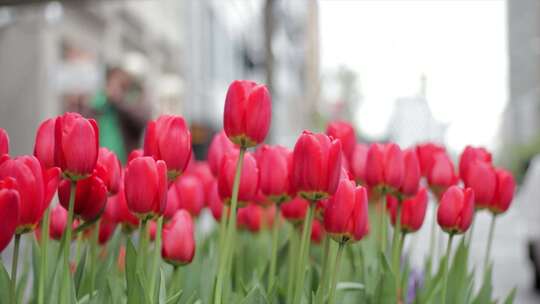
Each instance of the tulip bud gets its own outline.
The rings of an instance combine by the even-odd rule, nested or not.
[[[76,113],[67,113],[56,118],[55,125],[55,135],[54,144],[55,142],[54,157],[56,166],[61,168],[65,176],[73,180],[81,179],[90,175],[93,171],[97,162],[99,143],[99,132],[97,124],[94,119],[87,119]]]
[[[210,144],[208,152],[208,162],[211,170],[214,176],[218,177],[221,166],[222,161],[224,156],[238,150],[234,144],[229,140],[225,131],[221,131],[214,136]]]
[[[438,223],[443,230],[451,234],[458,234],[463,233],[468,230],[472,222],[474,210],[474,194],[473,190],[469,188],[463,189],[456,186],[452,186],[442,195],[437,212],[437,217]]]
[[[467,178],[468,171],[470,166],[473,162],[478,161],[489,163],[491,163],[492,159],[491,153],[484,148],[480,147],[476,148],[471,146],[467,146],[462,153],[459,160],[459,173],[460,177],[464,182]]]
[[[56,240],[61,240],[62,237],[65,230],[66,225],[68,216],[68,211],[60,205],[56,205],[50,212],[49,233],[50,238]]]
[[[446,153],[445,148],[439,145],[432,143],[424,143],[426,144],[421,144],[416,147],[417,154],[420,165],[422,175],[427,178],[431,171],[434,161],[434,156],[441,152]]]
[[[269,130],[271,118],[271,97],[266,86],[258,84],[254,82],[245,80],[237,80],[232,82],[228,89],[225,102],[224,117],[224,129],[227,135],[232,142],[242,147],[252,147],[263,142]]]
[[[166,115],[162,115],[156,120],[148,123],[144,141],[144,155],[153,157],[157,160],[162,160],[166,163],[168,171],[168,176],[169,180],[175,180],[186,168],[191,157],[191,134],[184,119],[180,116]]]
[[[368,204],[367,192],[365,188],[361,186],[356,187],[352,181],[346,180],[341,180],[335,194],[327,202],[324,213],[324,227],[327,233],[335,240],[340,243],[352,241],[360,241],[368,232],[369,227],[368,220]]]
[[[323,239],[325,235],[325,232],[323,226],[321,222],[317,220],[314,220],[312,225],[311,238],[312,243],[316,244],[320,244]]]
[[[98,243],[103,246],[110,240],[116,229],[117,225],[115,212],[116,212],[115,206],[109,205],[107,204],[104,211],[100,221],[99,220]]]
[[[209,203],[211,189],[215,179],[213,175],[207,162],[201,161],[196,161],[186,173],[186,174],[191,175],[197,178],[201,184],[204,190],[203,197],[204,205],[208,205]]]
[[[134,230],[138,227],[139,223],[139,219],[128,209],[127,203],[125,197],[124,185],[123,180],[120,184],[119,190],[117,194],[108,198],[107,206],[113,206],[113,213],[114,221],[122,225],[124,230],[130,232]]]
[[[7,154],[9,153],[9,137],[5,129],[0,128],[0,155]]]
[[[510,206],[513,198],[516,186],[515,181],[511,173],[503,169],[495,169],[496,177],[497,182],[495,192],[493,199],[488,208],[494,214],[498,214],[506,212]]]
[[[130,211],[142,219],[151,218],[159,215],[163,213],[166,207],[167,189],[167,169],[166,164],[162,161],[156,161],[150,157],[140,157],[131,161],[126,168],[124,181],[126,202]]]
[[[497,177],[493,166],[489,163],[482,161],[474,161],[469,164],[467,171],[467,177],[464,181],[464,185],[471,188],[474,192],[475,196],[475,207],[478,209],[483,209],[488,208],[494,197],[497,184]]]
[[[259,168],[260,188],[263,194],[267,196],[272,201],[279,204],[290,199],[289,195],[290,189],[290,181],[289,174],[292,164],[292,153],[287,148],[279,146],[272,146],[264,145],[257,150],[258,154],[257,163]]]
[[[390,192],[398,190],[403,182],[404,168],[404,164],[403,155],[399,147],[393,143],[389,143],[387,144],[372,144],[369,149],[366,162],[366,182],[369,187],[376,188],[376,192],[380,192],[382,193],[390,191]]]
[[[346,157],[349,161],[352,159],[353,151],[355,148],[356,140],[356,136],[354,128],[349,122],[343,121],[336,121],[329,123],[326,130],[326,134],[333,138],[341,140],[342,149]]]
[[[259,176],[259,170],[255,159],[251,153],[245,153],[243,163],[239,187],[238,200],[238,206],[240,207],[244,206],[255,198],[258,190]],[[219,194],[222,199],[224,204],[229,205],[232,195],[232,190],[239,154],[234,152],[225,156],[222,161],[222,165],[219,171],[218,184]]]
[[[198,178],[193,175],[185,174],[178,179],[171,187],[176,192],[178,204],[178,208],[187,210],[193,217],[197,217],[200,213],[204,205],[204,189],[202,184]]]
[[[428,198],[426,188],[421,188],[416,195],[406,199],[402,202],[400,224],[402,231],[409,233],[418,231],[421,227],[424,221],[427,208]],[[387,198],[387,206],[390,213],[392,225],[396,226],[397,211],[399,202],[394,196],[388,195]]]
[[[219,194],[217,181],[214,181],[212,184],[209,197],[209,207],[213,216],[215,220],[219,222],[221,219],[222,214],[223,210],[223,204],[221,198]]]
[[[56,119],[52,118],[46,120],[42,122],[37,131],[35,139],[34,151],[34,155],[41,163],[45,168],[51,168],[55,166],[55,125]]]
[[[135,149],[131,151],[128,156],[128,163],[132,161],[133,159],[144,156],[144,151],[141,149]]]
[[[172,220],[163,226],[162,245],[162,256],[165,261],[175,266],[178,266],[188,264],[192,261],[195,253],[195,247],[194,230],[192,218],[186,210],[178,210],[172,219]]]
[[[106,148],[100,148],[95,173],[103,182],[106,186],[110,194],[116,194],[118,191],[120,186],[122,170],[120,162],[115,154],[111,151]]]
[[[309,206],[309,202],[301,197],[296,197],[290,201],[283,203],[280,207],[281,213],[284,218],[290,222],[294,224],[298,224],[302,222],[306,216],[307,210]]]
[[[357,184],[366,184],[366,163],[368,151],[369,149],[367,145],[361,144],[356,144],[349,164],[352,172]]]
[[[291,174],[293,191],[304,198],[311,201],[317,201],[326,198],[335,192],[338,184],[342,166],[342,161],[341,144],[339,140],[332,140],[327,135],[320,133],[312,133],[309,131],[304,131],[297,141],[294,149]]]
[[[251,203],[245,207],[239,208],[237,218],[237,224],[238,228],[242,229],[246,229],[254,233],[259,232],[262,226],[263,208],[255,204]]]
[[[107,200],[107,188],[101,179],[95,175],[91,175],[91,176],[77,182],[75,198],[73,211],[75,215],[79,216],[86,221],[91,221],[99,217],[104,210]],[[69,210],[69,202],[71,190],[71,182],[68,180],[62,180],[59,185],[58,190],[58,197],[61,205],[67,210]]]
[[[439,152],[432,156],[432,161],[431,166],[428,172],[427,179],[430,187],[433,192],[437,197],[439,199],[446,190],[451,186],[457,184],[458,178],[455,173],[454,166],[451,160],[445,152]]]
[[[418,191],[421,174],[420,169],[419,163],[415,149],[406,149],[403,154],[404,164],[403,182],[399,190],[400,193],[406,196],[411,196],[415,195]]]
[[[2,222],[0,232],[0,252],[2,252],[9,244],[15,233],[19,221],[20,201],[19,193],[13,188],[13,180],[8,181],[7,179],[5,180],[0,180],[0,213],[2,216]]]

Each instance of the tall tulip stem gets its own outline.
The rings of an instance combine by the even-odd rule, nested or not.
[[[315,202],[310,202],[306,218],[304,222],[302,233],[301,243],[300,244],[299,259],[297,262],[297,272],[296,285],[294,291],[294,297],[293,303],[301,303],[301,297],[304,285],[305,270],[306,266],[306,261],[308,260],[310,243],[310,236],[312,228],[313,217],[314,217]]]
[[[434,208],[434,214],[432,220],[431,230],[430,239],[429,252],[428,263],[428,267],[429,271],[431,269],[431,265],[434,257],[435,251],[436,242],[437,234],[436,225],[437,227],[437,213],[435,207]]]
[[[270,292],[274,285],[277,259],[278,243],[279,221],[279,207],[276,203],[275,210],[274,218],[275,220],[272,229],[272,247],[269,273],[268,284],[268,291]]]
[[[49,228],[50,208],[47,208],[45,211],[41,226],[41,241],[40,239],[41,246],[40,255],[41,253],[40,260],[41,258],[40,265],[40,269],[38,281],[38,293],[37,304],[44,304],[44,297],[45,283],[46,273],[48,270],[48,248],[49,232]]]
[[[329,256],[331,239],[329,237],[325,237],[323,243],[324,241],[324,247],[322,265],[321,278],[319,286],[320,292],[319,291],[320,297],[321,298],[317,299],[318,303],[322,304],[323,302],[323,298],[326,293],[326,291],[328,284],[327,282],[328,278],[327,271],[328,273]]]
[[[150,294],[153,300],[155,297],[155,288],[157,288],[156,283],[156,278],[158,274],[159,265],[161,254],[161,243],[163,224],[163,216],[160,216],[157,222],[155,242],[154,241],[155,246],[154,251],[152,271],[150,279],[151,284],[150,285]],[[165,282],[161,282],[161,284],[165,284]]]
[[[239,153],[233,185],[231,200],[230,214],[227,226],[224,245],[223,243],[224,252],[220,254],[220,260],[215,292],[214,299],[215,304],[222,304],[222,297],[224,277],[227,270],[227,266],[229,259],[229,255],[231,255],[232,251],[235,247],[234,243],[236,228],[236,218],[238,201],[238,197],[240,181],[244,157],[246,151],[246,147],[241,147]]]
[[[141,222],[140,228],[138,248],[136,264],[138,270],[140,271],[144,269],[144,265],[143,265],[146,254],[146,250],[148,239],[148,219],[142,219]]]
[[[380,200],[380,206],[379,225],[379,229],[380,245],[380,249],[383,254],[386,250],[386,241],[387,243],[386,235],[386,231],[385,210],[385,194],[382,194]]]
[[[401,222],[402,204],[401,199],[398,199],[398,205],[397,209],[396,220],[393,234],[392,253],[392,260],[394,272],[396,280],[396,288],[399,290],[400,274],[401,270],[400,266],[401,250]],[[399,291],[398,293],[398,300],[399,298]]]
[[[442,299],[442,303],[444,304],[447,302],[446,299],[448,280],[448,266],[450,258],[451,250],[452,246],[452,242],[454,234],[450,233],[452,234],[449,234],[449,237],[447,245],[446,254],[444,262],[444,278],[443,282]]]
[[[486,274],[488,270],[489,263],[493,238],[494,234],[496,220],[496,216],[494,213],[491,220],[489,233],[485,256],[484,261],[484,274]]]
[[[340,242],[339,245],[337,253],[333,271],[329,297],[329,304],[334,304],[335,302],[335,293],[337,282],[337,277],[340,270],[340,267],[342,255],[345,244],[345,242]]]
[[[288,265],[288,269],[287,292],[287,303],[292,302],[292,299],[294,290],[294,286],[296,271],[296,267],[297,262],[296,258],[297,258],[298,243],[297,238],[298,240],[298,232],[295,226],[292,226],[291,229],[289,239]]]
[[[95,279],[96,273],[98,260],[97,259],[97,251],[99,244],[99,230],[100,220],[98,219],[95,223],[94,229],[92,231],[92,239],[90,243],[90,253],[91,257],[90,272],[90,298],[92,298],[94,293],[95,283],[96,277]],[[79,240],[77,237],[77,242],[79,242]]]
[[[13,297],[12,299],[12,303],[16,303],[16,293],[18,262],[20,243],[21,234],[17,234],[15,235],[14,244],[14,248],[12,260],[11,277],[11,287],[12,291],[11,296]]]
[[[65,233],[64,232],[65,240],[63,246],[64,265],[63,280],[64,284],[61,286],[68,286],[64,283],[69,280],[70,272],[69,262],[70,258],[70,249],[72,236],[74,212],[74,207],[76,191],[77,181],[71,180],[70,189],[70,194],[68,210],[68,217],[66,222]],[[70,296],[70,290],[63,290],[62,295],[69,298]]]

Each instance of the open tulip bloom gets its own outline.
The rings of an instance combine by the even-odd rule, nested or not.
[[[492,293],[492,242],[496,238],[495,225],[512,206],[516,183],[511,173],[493,163],[491,153],[484,148],[468,146],[459,157],[457,167],[443,145],[427,142],[411,147],[401,147],[395,143],[359,142],[353,124],[345,121],[330,121],[322,134],[306,130],[299,135],[293,148],[264,143],[271,126],[271,95],[265,85],[245,80],[233,81],[224,95],[223,129],[212,138],[206,159],[195,159],[188,122],[179,115],[161,115],[147,124],[143,146],[130,152],[126,165],[108,148],[99,146],[99,128],[96,122],[77,113],[68,113],[44,121],[37,127],[33,155],[11,156],[9,147],[13,140],[4,129],[0,129],[0,249],[13,258],[0,262],[0,303],[127,304],[191,303],[212,304],[237,303],[315,304],[392,303],[512,303],[515,291],[503,299],[495,299]],[[473,265],[469,258],[476,212],[486,212],[492,219],[481,265]],[[412,251],[415,235],[430,237],[430,252]],[[444,255],[435,253],[436,237],[441,233],[447,241]],[[433,226],[424,225],[428,209],[435,207]],[[426,260],[425,264],[413,264],[412,254]],[[473,275],[474,269],[484,272],[482,276]]]

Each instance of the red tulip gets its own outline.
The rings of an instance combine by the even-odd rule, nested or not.
[[[471,226],[474,210],[474,191],[469,188],[463,189],[456,186],[452,186],[442,195],[437,212],[437,217],[438,223],[444,231],[452,234],[457,233],[463,233]]]
[[[497,180],[495,192],[493,199],[488,208],[492,213],[497,214],[503,213],[507,211],[512,201],[514,194],[516,186],[515,181],[511,173],[503,169],[495,169]]]
[[[326,130],[326,134],[332,137],[341,141],[343,151],[346,157],[350,161],[352,158],[354,149],[355,149],[356,140],[356,136],[354,128],[349,122],[343,121],[335,121],[330,123],[329,123]]]
[[[401,211],[400,226],[403,231],[409,233],[418,231],[422,226],[426,214],[428,199],[426,188],[421,188],[416,195],[406,199],[402,202]],[[397,211],[399,202],[394,196],[388,195],[387,198],[387,206],[391,216],[392,225],[396,226]]]
[[[213,216],[216,221],[220,221],[221,219],[222,214],[223,210],[223,204],[221,198],[219,194],[217,181],[214,181],[211,187],[209,198],[209,207]]]
[[[238,199],[238,206],[244,206],[255,198],[258,190],[259,176],[259,170],[255,159],[251,153],[245,153],[242,169],[239,188]],[[223,201],[223,203],[229,205],[232,195],[232,191],[237,162],[238,160],[238,153],[233,152],[225,156],[223,159],[221,168],[219,172],[218,185],[219,193]]]
[[[131,151],[128,156],[128,163],[132,160],[136,158],[144,156],[144,151],[141,149],[135,149]]]
[[[290,201],[283,203],[280,207],[281,213],[284,218],[294,224],[299,223],[303,221],[306,215],[309,205],[308,201],[300,197],[296,197]]]
[[[374,144],[370,145],[366,161],[366,181],[367,185],[373,188],[388,187],[390,191],[395,191],[402,185],[404,173],[404,165],[403,154],[399,146],[393,143],[386,144]]]
[[[352,172],[355,179],[358,184],[366,184],[366,166],[367,156],[369,148],[367,145],[361,144],[356,144],[349,164]]]
[[[61,240],[66,226],[68,215],[68,211],[60,205],[56,205],[50,212],[49,233],[50,238],[56,240]]]
[[[480,147],[476,148],[471,146],[467,146],[462,153],[459,160],[459,175],[464,182],[467,178],[468,171],[471,164],[476,161],[491,163],[492,159],[491,153],[484,148]]]
[[[115,153],[103,147],[99,149],[99,153],[98,160],[96,166],[96,170],[95,174],[101,179],[106,186],[109,193],[114,195],[118,192],[120,185],[121,181],[122,169],[121,164]]]
[[[121,224],[126,231],[131,231],[137,228],[139,224],[139,220],[134,214],[129,211],[125,197],[124,185],[121,181],[119,190],[117,194],[108,198],[107,206],[113,206],[114,221]]]
[[[167,193],[167,201],[165,211],[164,209],[163,216],[164,216],[166,220],[170,220],[179,209],[179,201],[178,194],[176,188],[177,187],[172,186],[168,188]]]
[[[271,205],[266,207],[261,206],[262,210],[262,224],[264,228],[272,228],[274,224],[275,225],[279,225],[280,223],[280,215],[278,214],[276,218],[276,208],[277,208],[275,204]]]
[[[4,179],[8,177],[15,179],[15,184],[14,189],[18,191],[20,197],[19,216],[19,220],[17,224],[17,233],[24,233],[33,230],[41,219],[45,210],[48,206],[57,188],[60,172],[58,168],[54,167],[47,170],[42,169],[40,162],[34,156],[22,156],[11,159],[5,155],[0,161],[0,179]]]
[[[432,143],[426,143],[417,145],[416,150],[422,174],[424,177],[428,177],[434,162],[434,156],[440,152],[446,153],[445,148],[439,145]]]
[[[323,226],[323,225],[320,221],[316,220],[313,221],[313,222],[311,234],[311,239],[312,243],[318,244],[322,243],[321,242],[324,238],[325,232]]]
[[[312,133],[309,131],[304,131],[297,141],[294,149],[291,173],[293,191],[305,198],[312,201],[323,199],[333,194],[336,190],[341,172],[342,166],[342,161],[341,144],[339,140],[333,140],[325,134],[319,133]]]
[[[177,197],[178,203],[178,208],[187,210],[193,217],[197,217],[200,213],[204,205],[204,189],[202,184],[198,178],[193,175],[185,174],[178,179],[171,187],[175,189]]]
[[[194,230],[192,218],[188,212],[184,210],[179,210],[174,216],[172,220],[163,226],[162,245],[162,256],[164,260],[171,264],[176,266],[188,264],[192,261],[195,253],[195,247]]]
[[[208,152],[208,161],[211,171],[216,178],[219,174],[219,170],[224,156],[238,150],[236,146],[229,140],[225,131],[221,131],[214,136],[210,144]]]
[[[237,226],[242,229],[246,229],[252,232],[257,232],[261,230],[262,226],[263,208],[255,204],[251,203],[244,207],[238,209],[237,222]]]
[[[145,156],[151,156],[158,160],[163,160],[166,164],[169,171],[168,174],[170,180],[174,180],[178,176],[185,170],[191,157],[191,134],[185,121],[181,116],[163,115],[157,119],[148,123],[144,141],[144,152]]]
[[[266,86],[258,84],[254,82],[245,80],[237,80],[232,82],[228,89],[225,102],[224,117],[224,130],[231,141],[236,144],[245,147],[251,147],[263,142],[269,130],[271,118],[271,96]]]
[[[150,157],[140,157],[131,161],[126,168],[124,181],[126,202],[130,211],[141,218],[147,218],[156,216],[162,214],[166,208],[167,188],[167,169],[166,164],[162,161],[156,161]]]
[[[99,144],[99,133],[97,123],[92,119],[87,119],[76,113],[67,113],[56,118],[55,125],[55,137],[54,141],[55,145],[55,164],[62,169],[64,175],[72,179],[80,179],[86,177],[92,173],[95,167],[97,161]]]
[[[292,153],[286,148],[279,146],[270,146],[264,145],[259,149],[257,163],[259,167],[260,187],[263,194],[267,196],[272,201],[278,203],[289,200],[290,184],[289,172],[292,165]]]
[[[35,139],[34,151],[34,155],[42,164],[46,168],[50,168],[55,166],[55,125],[56,119],[52,118],[46,120],[42,122],[37,131]]]
[[[432,162],[431,167],[428,172],[427,178],[429,186],[435,195],[440,199],[441,195],[451,186],[457,184],[458,178],[455,172],[453,163],[449,157],[445,152],[439,152],[432,156]]]
[[[341,180],[335,194],[328,201],[324,213],[324,228],[335,241],[339,242],[360,241],[368,232],[369,227],[368,220],[368,204],[367,192],[365,188],[361,186],[355,186],[354,182],[347,180]]]
[[[399,190],[401,194],[407,196],[411,196],[415,195],[418,191],[421,174],[420,169],[419,163],[415,149],[407,149],[403,151],[404,166],[403,181],[401,186]]]
[[[196,161],[186,173],[186,174],[190,174],[198,178],[203,187],[204,191],[204,204],[207,205],[209,204],[210,196],[211,189],[215,179],[213,175],[207,162],[201,161]]]
[[[2,221],[0,221],[0,253],[8,246],[16,231],[19,220],[20,202],[20,197],[18,193],[14,188],[15,181],[6,179],[7,180],[0,180],[0,213],[2,216]]]
[[[7,154],[9,153],[9,137],[5,129],[0,128],[0,155]]]
[[[494,197],[497,184],[497,178],[494,167],[489,162],[479,161],[474,161],[469,164],[467,171],[467,178],[464,182],[464,185],[471,188],[474,192],[475,196],[475,205],[477,209],[481,209],[488,208]]]
[[[90,221],[99,217],[104,210],[107,200],[107,188],[101,179],[95,175],[91,175],[90,177],[78,181],[76,187],[76,191],[73,211],[75,215],[79,216],[86,221]],[[59,185],[58,192],[58,197],[61,205],[67,210],[69,209],[69,202],[71,190],[71,182],[67,180],[62,180]]]
[[[98,243],[102,245],[106,244],[110,239],[114,233],[116,229],[118,223],[116,221],[116,206],[111,205],[107,204],[100,221],[99,220]]]

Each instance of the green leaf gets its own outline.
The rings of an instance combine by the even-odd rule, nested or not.
[[[9,277],[9,275],[5,268],[3,263],[0,263],[0,303],[9,303],[11,299],[11,281]]]
[[[492,266],[490,265],[484,277],[484,281],[482,286],[477,295],[472,303],[475,304],[480,304],[491,303],[492,287]]]
[[[241,304],[269,304],[268,300],[265,296],[264,292],[260,286],[255,286],[250,290],[246,296],[242,301]]]
[[[338,282],[336,288],[337,290],[346,291],[353,291],[364,290],[365,288],[364,284],[356,282]]]
[[[385,255],[381,253],[380,256],[380,262],[382,266],[381,271],[382,271],[380,279],[378,282],[375,293],[375,299],[376,303],[382,303],[393,304],[397,303],[397,290],[395,282],[395,277],[391,269],[387,259]]]
[[[449,269],[448,288],[447,296],[446,303],[454,303],[456,304],[467,303],[467,296],[468,291],[472,285],[472,282],[468,273],[468,247],[463,237],[456,251]]]
[[[505,299],[504,302],[504,304],[513,304],[517,290],[516,287],[514,287]]]
[[[142,299],[140,296],[141,289],[140,291],[137,281],[137,269],[136,265],[137,255],[133,244],[131,240],[132,239],[128,239],[126,246],[125,272],[126,277],[127,289],[127,304],[136,304],[141,303]]]
[[[83,279],[85,271],[86,266],[87,250],[85,250],[77,266],[74,279],[75,284],[75,288],[77,292],[78,297],[82,296],[85,289],[83,285]]]
[[[424,288],[418,291],[418,295],[414,303],[422,304],[426,303],[433,303],[432,300],[435,295],[440,287],[441,283],[443,279],[444,271],[444,265],[446,257],[443,257],[439,264],[439,269],[436,275],[428,279],[426,279],[425,283]]]
[[[160,268],[160,278],[158,282],[159,298],[159,304],[166,304],[167,300],[166,282],[165,277],[163,270],[163,269]]]
[[[171,304],[178,303],[179,299],[180,299],[183,292],[184,291],[180,290],[179,291],[172,295],[166,300],[166,304]]]

